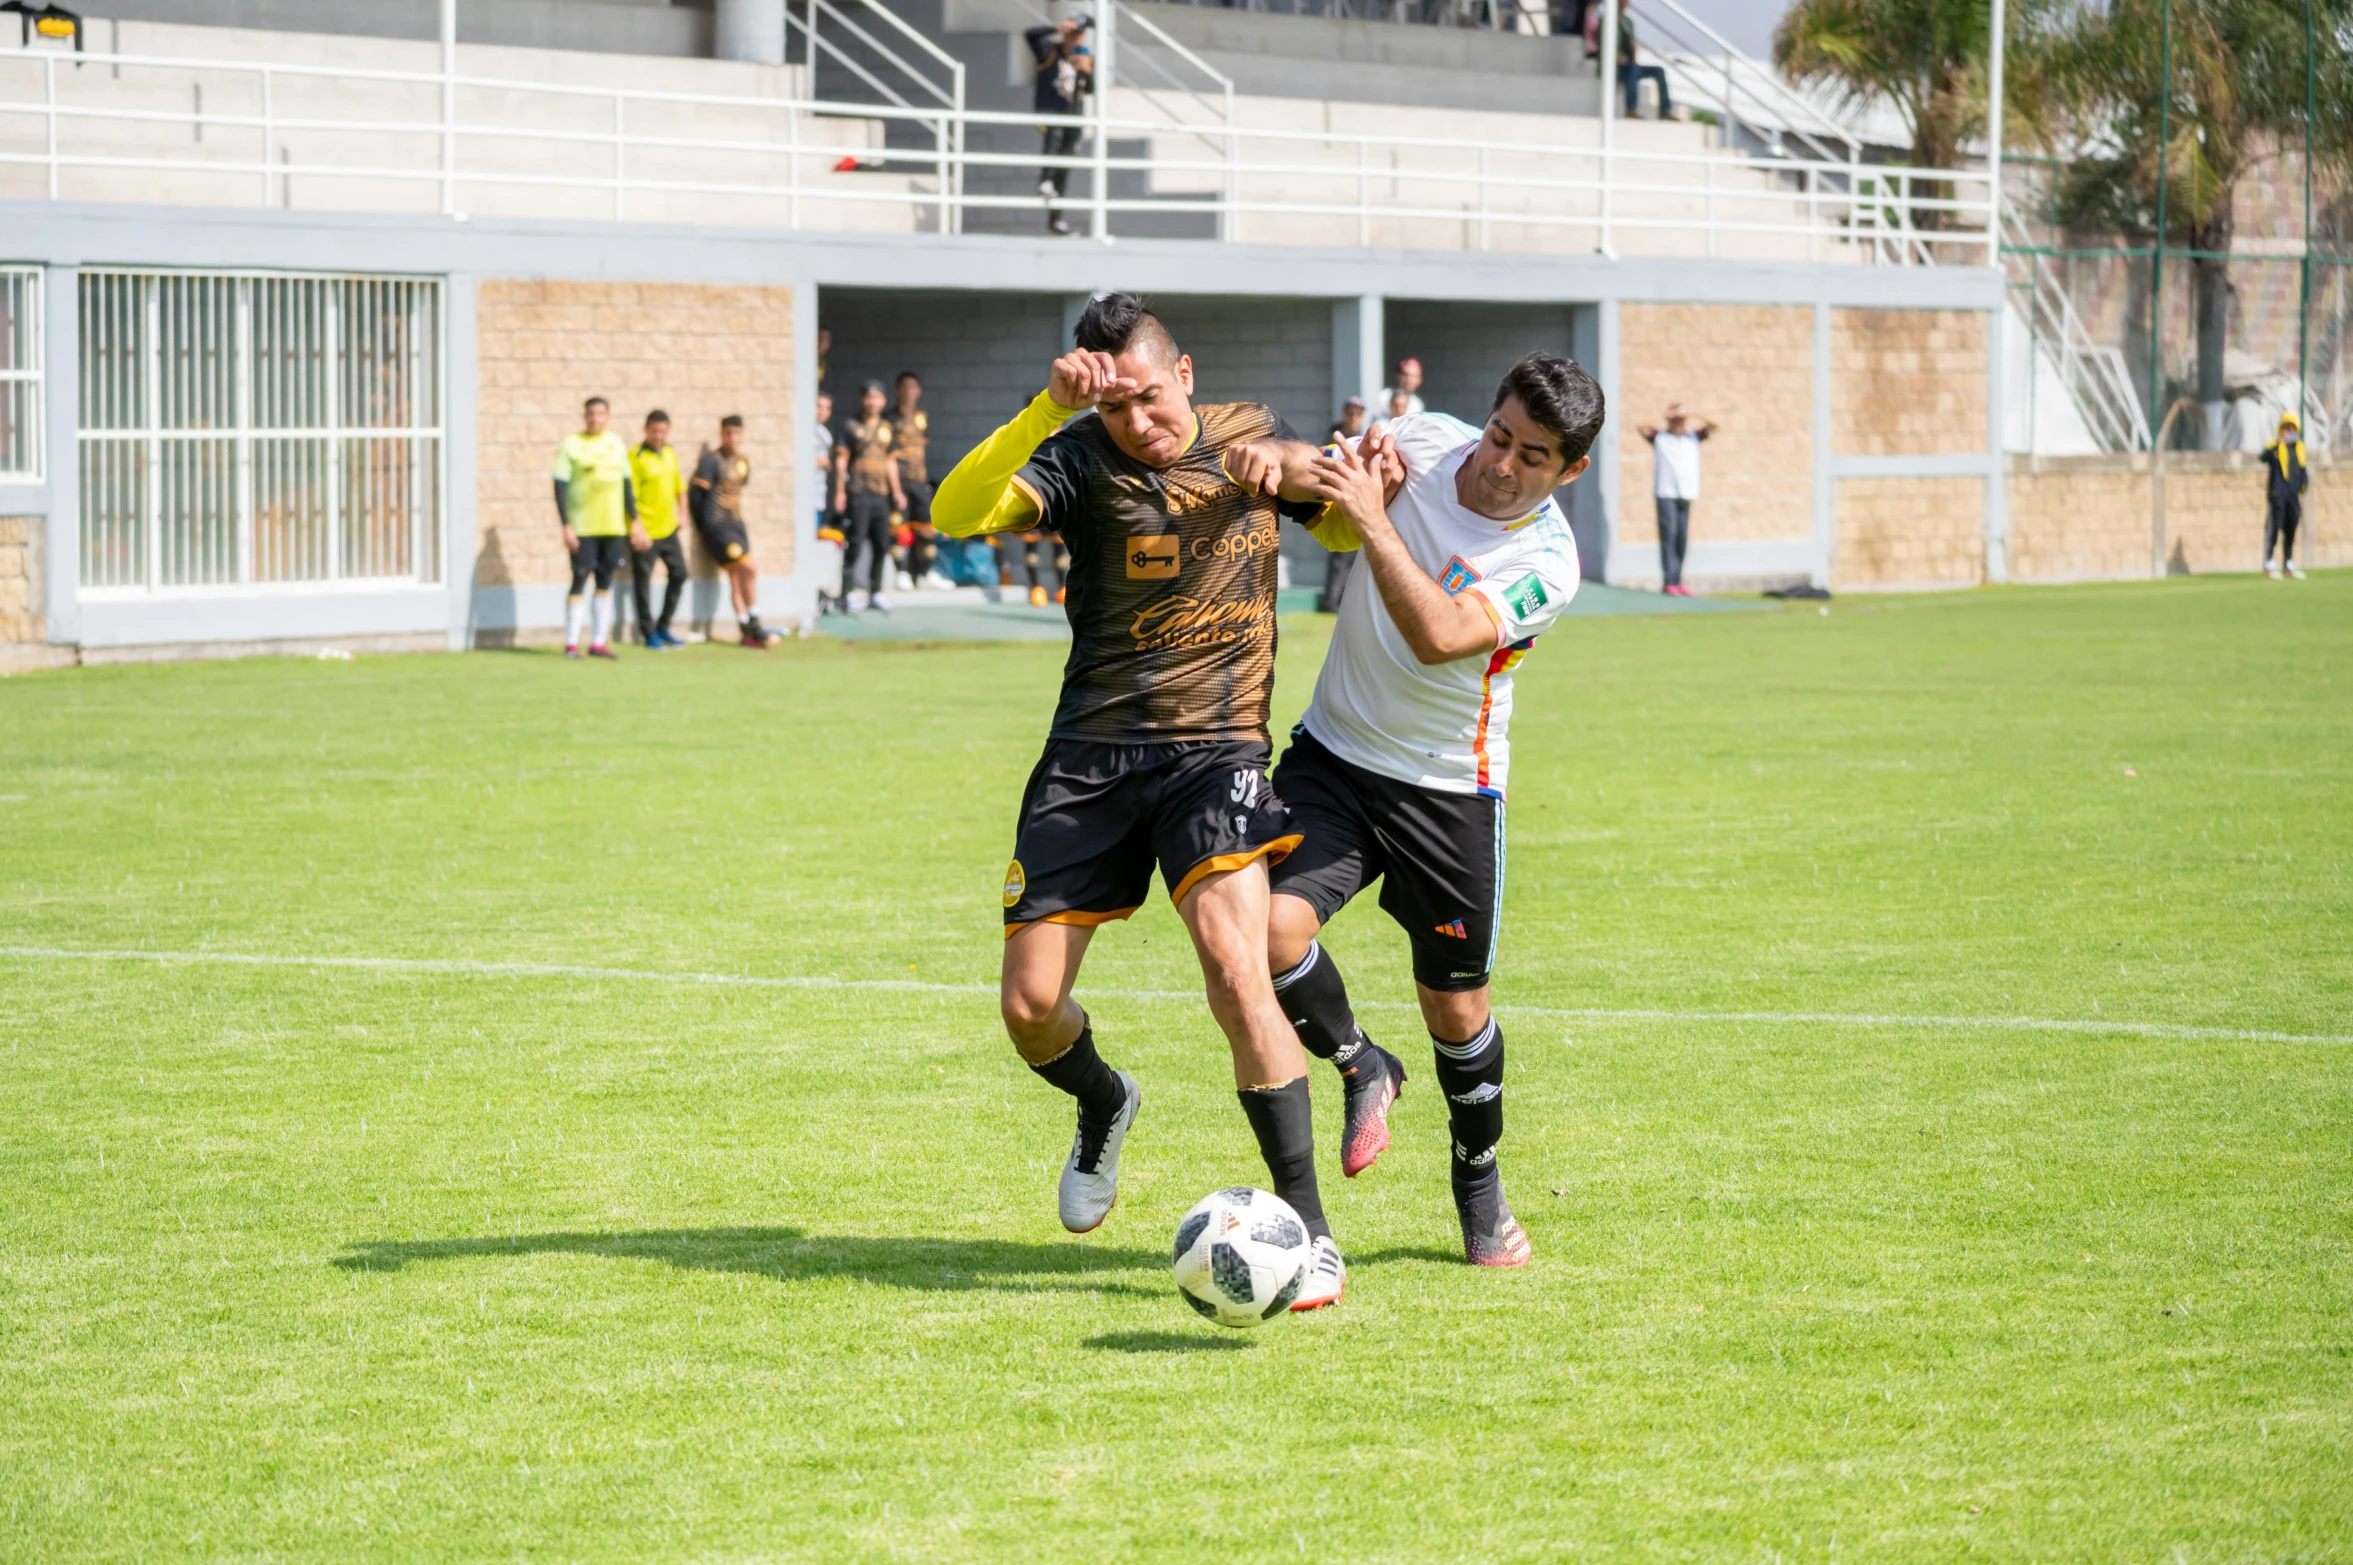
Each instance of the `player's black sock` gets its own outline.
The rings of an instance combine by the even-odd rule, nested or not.
[[[1281,1005],[1308,1053],[1335,1062],[1345,1072],[1367,1045],[1357,1026],[1343,979],[1329,953],[1312,941],[1306,954],[1294,968],[1274,978],[1273,985]]]
[[[1114,1072],[1099,1056],[1091,1032],[1091,1021],[1082,1020],[1082,1029],[1070,1047],[1048,1063],[1031,1066],[1034,1073],[1077,1099],[1083,1116],[1099,1125],[1110,1125],[1126,1104],[1126,1091]]]
[[[1447,1100],[1453,1141],[1452,1175],[1458,1182],[1482,1178],[1493,1170],[1495,1149],[1503,1130],[1502,1084],[1506,1057],[1499,1022],[1491,1016],[1484,1028],[1470,1040],[1458,1043],[1432,1036],[1436,1055],[1436,1075]]]
[[[1309,1079],[1303,1076],[1280,1086],[1242,1090],[1236,1093],[1257,1140],[1269,1172],[1273,1193],[1289,1203],[1303,1220],[1311,1236],[1330,1237],[1330,1228],[1323,1213],[1315,1168]]]

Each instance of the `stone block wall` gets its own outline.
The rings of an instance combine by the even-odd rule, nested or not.
[[[611,400],[613,429],[634,445],[646,411],[659,405],[671,415],[682,469],[689,473],[700,446],[716,441],[718,418],[730,412],[745,417],[753,478],[746,497],[746,523],[763,576],[780,577],[792,571],[794,531],[808,443],[793,414],[795,330],[792,290],[772,287],[501,279],[482,281],[477,291],[479,550],[475,581],[485,586],[569,581],[548,478],[555,449],[565,435],[578,429],[581,402],[592,394]],[[689,554],[699,575],[712,571],[688,528]]]
[[[0,644],[40,644],[44,638],[38,554],[45,524],[42,518],[0,515]]]
[[[1633,558],[1655,560],[1654,459],[1637,426],[1659,423],[1665,406],[1674,401],[1722,423],[1703,448],[1702,499],[1693,507],[1692,542],[1812,538],[1813,310],[1811,306],[1626,304],[1620,307],[1619,388],[1610,411],[1619,449],[1618,544]]]
[[[1831,573],[1833,589],[1964,587],[1980,583],[1984,573],[1983,524],[1984,480],[1971,476],[1955,477],[1845,478],[1836,483],[1835,500],[1838,527]]]
[[[2067,581],[2144,578],[2150,573],[2153,529],[2149,457],[2120,455],[2061,458],[2012,458],[2008,467],[2011,575],[2018,581]],[[2263,472],[2255,453],[2169,453],[2166,464],[2165,557],[2171,572],[2249,571],[2259,568],[2265,517]],[[2353,564],[2353,466],[2316,462],[2298,540],[2298,561],[2308,566]]]
[[[1832,450],[1839,456],[1953,454],[1984,451],[1988,444],[1987,315],[1975,312],[1885,309],[1839,309],[1831,312]]]

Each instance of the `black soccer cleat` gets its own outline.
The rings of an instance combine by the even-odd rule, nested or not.
[[[1491,1168],[1483,1177],[1472,1181],[1453,1179],[1452,1188],[1462,1230],[1466,1260],[1472,1265],[1493,1268],[1514,1268],[1528,1265],[1533,1253],[1525,1232],[1512,1213],[1503,1192],[1499,1172]]]
[[[1344,1125],[1342,1145],[1342,1171],[1351,1179],[1372,1166],[1390,1143],[1389,1110],[1400,1095],[1408,1075],[1401,1061],[1360,1033],[1363,1044],[1350,1066],[1341,1068],[1344,1085]]]

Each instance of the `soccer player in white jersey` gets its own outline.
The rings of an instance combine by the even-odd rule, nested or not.
[[[1404,1066],[1357,1027],[1341,974],[1316,939],[1323,925],[1377,877],[1381,907],[1404,928],[1453,1134],[1452,1185],[1468,1261],[1493,1268],[1525,1265],[1531,1249],[1504,1196],[1495,1156],[1502,1129],[1503,1037],[1488,1002],[1504,884],[1505,806],[1513,669],[1568,604],[1581,579],[1575,540],[1555,492],[1583,473],[1606,413],[1602,389],[1572,360],[1537,352],[1505,375],[1484,431],[1440,413],[1415,414],[1317,459],[1314,483],[1328,505],[1317,536],[1344,549],[1356,540],[1376,590],[1347,593],[1313,696],[1271,781],[1305,840],[1273,869],[1268,949],[1278,995],[1304,1046],[1341,1068],[1346,1100],[1342,1171],[1357,1176],[1389,1145],[1388,1112],[1405,1080]]]

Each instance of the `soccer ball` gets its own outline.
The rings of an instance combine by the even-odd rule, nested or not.
[[[1289,1204],[1262,1189],[1232,1188],[1213,1193],[1194,1206],[1180,1222],[1174,1245],[1174,1274],[1182,1296],[1197,1313],[1223,1326],[1250,1328],[1285,1312],[1296,1298],[1305,1280],[1311,1249],[1305,1225]]]

